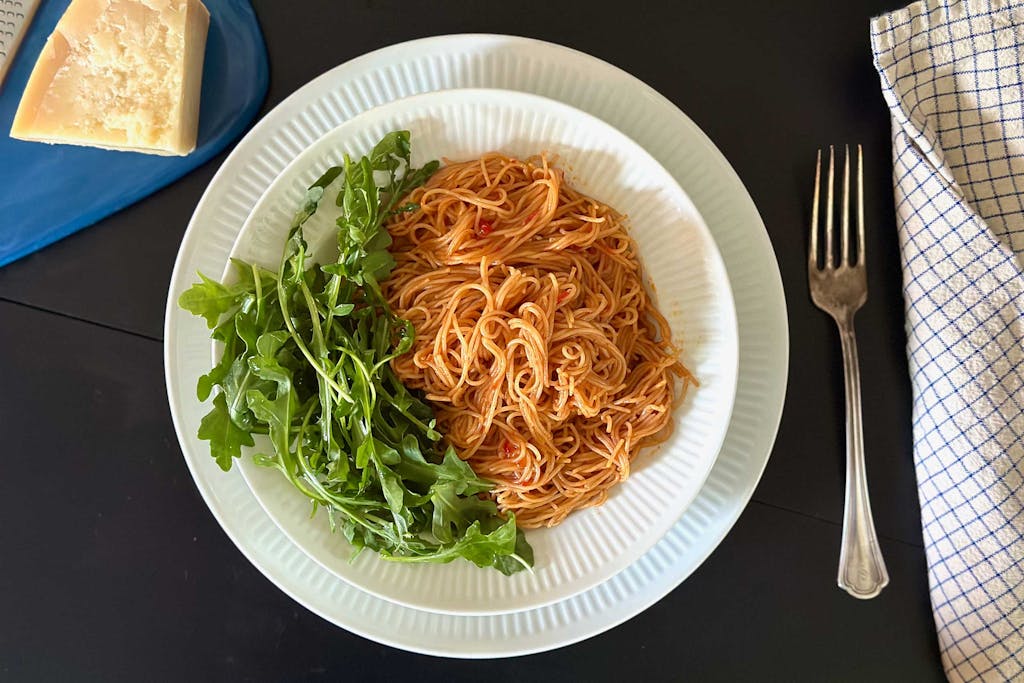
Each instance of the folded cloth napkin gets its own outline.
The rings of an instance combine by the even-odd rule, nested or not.
[[[913,404],[914,453],[934,615],[945,669],[950,681],[1024,680],[1024,317],[1024,2],[927,0],[871,21],[871,35],[875,61],[892,118],[895,196],[903,272]]]

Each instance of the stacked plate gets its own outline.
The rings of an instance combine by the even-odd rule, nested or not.
[[[264,574],[299,602],[330,621],[369,638],[409,650],[460,657],[508,656],[558,647],[599,633],[642,611],[688,576],[723,538],[748,500],[769,455],[783,402],[788,354],[785,308],[777,264],[755,207],[727,162],[695,125],[661,96],[627,74],[593,58],[555,45],[506,36],[449,36],[392,46],[342,65],[305,86],[271,112],[236,148],[207,189],[182,242],[170,288],[165,329],[167,387],[179,441],[200,491],[229,536]],[[195,379],[210,368],[211,348],[205,324],[177,308],[176,301],[198,272],[222,274],[230,255],[274,266],[289,220],[307,185],[343,155],[362,156],[386,131],[411,130],[415,165],[431,158],[469,159],[494,149],[522,157],[541,151],[556,155],[576,188],[624,211],[661,307],[701,384],[674,413],[674,437],[655,452],[641,454],[631,476],[601,507],[577,512],[556,528],[527,532],[538,559],[534,571],[509,577],[462,562],[433,566],[397,565],[366,552],[350,563],[344,538],[330,533],[324,520],[310,520],[308,502],[272,471],[253,466],[245,457],[232,473],[221,473],[196,435],[205,407],[194,398]],[[329,242],[330,216],[324,216],[324,242]]]

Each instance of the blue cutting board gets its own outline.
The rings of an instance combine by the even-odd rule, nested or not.
[[[92,224],[158,190],[211,158],[237,137],[253,119],[266,94],[269,79],[266,49],[256,17],[248,0],[203,0],[211,16],[205,56],[197,149],[187,157],[163,157],[138,153],[19,141],[8,137],[12,121],[30,72],[46,40],[71,0],[43,0],[0,89],[0,267]]]

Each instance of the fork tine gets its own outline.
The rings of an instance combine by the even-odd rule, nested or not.
[[[849,256],[849,225],[850,221],[849,214],[850,184],[850,151],[848,145],[844,145],[844,169],[841,224],[841,255],[840,264],[843,266],[849,266],[850,261]]]
[[[833,250],[833,211],[834,197],[833,193],[834,183],[834,146],[830,145],[829,163],[827,185],[827,194],[825,238],[826,245],[825,250],[825,267],[831,269],[834,263]]]
[[[814,184],[814,190],[810,226],[809,254],[808,263],[810,268],[817,269],[818,265],[818,230],[819,208],[820,201],[819,197],[820,183],[821,151],[819,148],[817,155]]]
[[[857,265],[861,266],[865,264],[865,238],[863,198],[864,194],[863,185],[863,160],[862,147],[859,143],[857,146],[858,155],[857,164]]]

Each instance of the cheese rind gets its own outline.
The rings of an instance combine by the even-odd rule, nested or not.
[[[11,129],[11,137],[25,140],[91,146],[166,155],[186,155],[195,149],[198,126],[200,92],[209,13],[199,0],[73,0],[44,46],[28,82]]]

